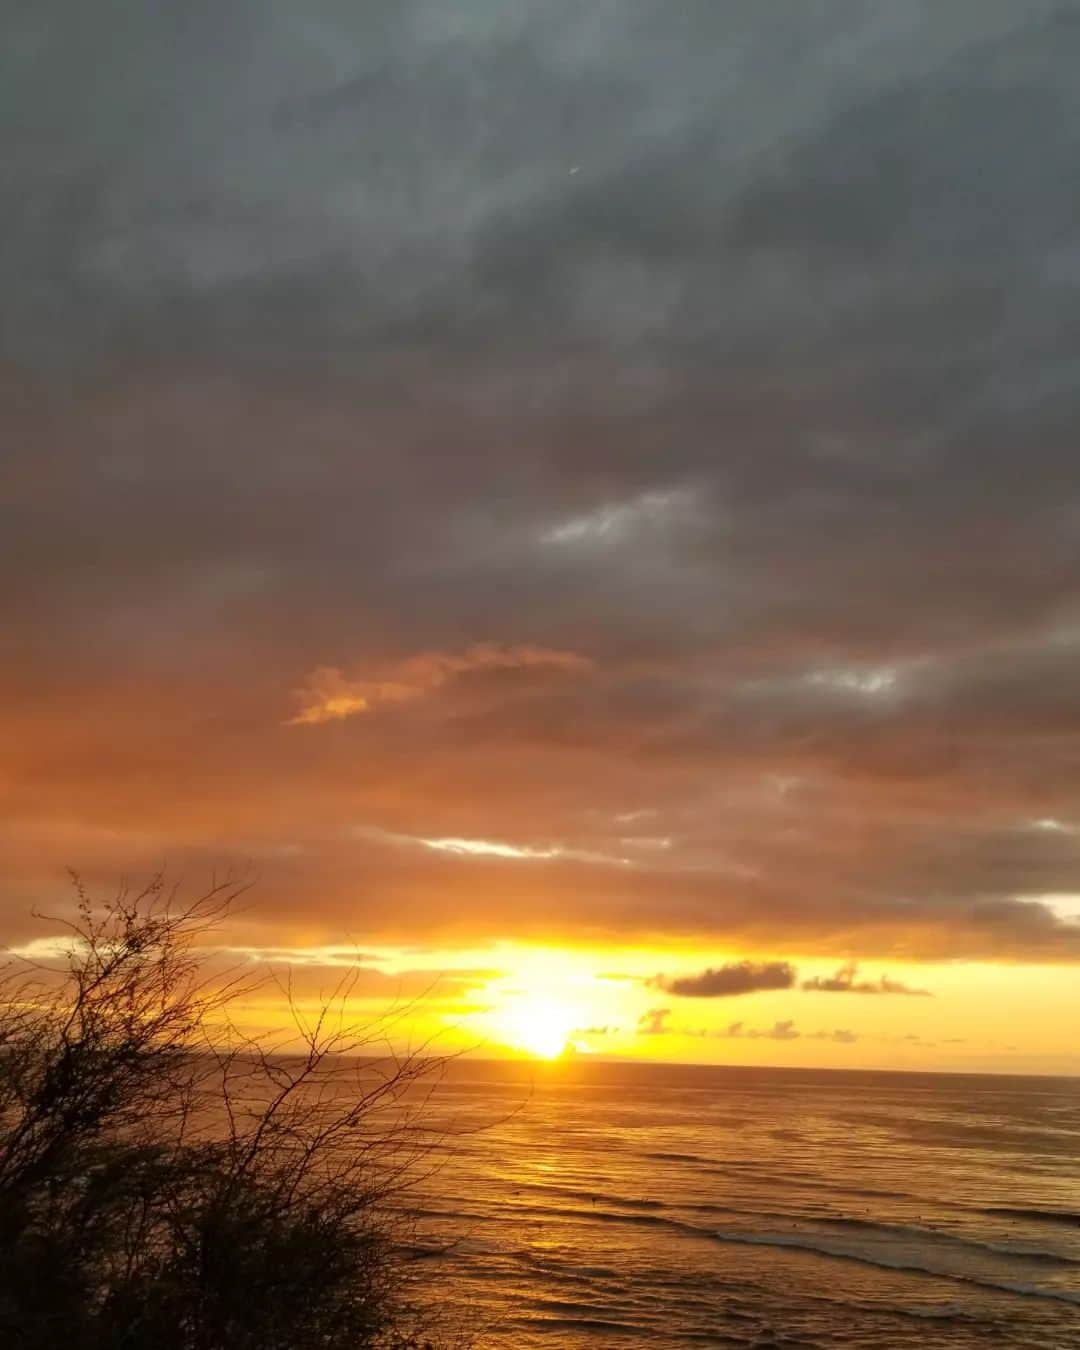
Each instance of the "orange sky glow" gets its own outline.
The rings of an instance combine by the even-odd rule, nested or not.
[[[991,91],[968,55],[1006,41],[1005,5],[974,6],[925,44],[884,18],[854,60],[806,62],[790,80],[755,39],[720,80],[714,38],[680,40],[677,79],[647,40],[615,40],[482,5],[393,7],[355,51],[269,6],[225,32],[193,14],[189,49],[133,13],[122,39],[87,19],[41,78],[13,71],[0,376],[0,539],[5,577],[0,676],[0,948],[46,953],[72,903],[68,866],[99,896],[163,870],[191,896],[228,868],[252,883],[214,942],[213,960],[292,972],[309,1004],[353,966],[358,1016],[407,1003],[394,1035],[481,1054],[1080,1074],[1080,470],[1074,348],[1061,297],[1074,287],[1075,155],[1054,102],[1074,98],[1072,72]],[[246,1024],[278,1027],[285,1010],[270,984],[245,998]]]

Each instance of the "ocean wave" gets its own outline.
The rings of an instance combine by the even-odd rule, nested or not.
[[[614,1193],[553,1184],[531,1182],[518,1187],[516,1192],[549,1194],[594,1203],[601,1203],[633,1209],[650,1210],[659,1210],[665,1208],[664,1202],[646,1198],[626,1197]]]
[[[708,1235],[713,1229],[680,1219],[676,1214],[679,1210],[702,1216],[731,1216],[737,1219],[760,1220],[814,1226],[839,1233],[854,1232],[887,1240],[928,1242],[950,1251],[959,1251],[1062,1267],[1080,1267],[1080,1259],[1058,1252],[1005,1245],[946,1232],[936,1228],[840,1215],[806,1215],[783,1211],[699,1202],[665,1204],[659,1201],[623,1197],[605,1192],[592,1194],[567,1187],[536,1185],[527,1189],[590,1203],[579,1208],[518,1204],[515,1208],[517,1213],[539,1218],[551,1216],[601,1222],[609,1221],[643,1225],[655,1224],[694,1234]],[[801,1233],[793,1235],[803,1239],[810,1234]],[[828,1231],[819,1234],[827,1239]]]
[[[928,1260],[916,1260],[899,1253],[858,1251],[831,1243],[828,1233],[754,1233],[705,1227],[667,1215],[652,1213],[626,1213],[602,1209],[550,1208],[528,1207],[529,1216],[571,1218],[579,1221],[665,1229],[703,1240],[728,1244],[804,1251],[827,1258],[848,1261],[875,1268],[910,1272],[1031,1298],[1047,1299],[1080,1307],[1080,1293],[1022,1282],[1005,1276],[959,1271]],[[875,1229],[883,1238],[939,1241],[946,1249],[940,1253],[947,1259],[950,1251],[962,1250],[981,1255],[1068,1269],[1080,1263],[1051,1253],[1014,1251],[971,1240],[935,1234],[917,1228],[897,1228],[851,1221],[864,1231]]]
[[[678,1162],[696,1164],[712,1164],[714,1160],[699,1155],[674,1152],[656,1151],[645,1151],[640,1156],[649,1160]]]
[[[763,1235],[700,1230],[703,1236],[710,1236],[716,1241],[727,1244],[803,1250],[831,1259],[853,1262],[875,1268],[916,1273],[939,1279],[954,1281],[992,1291],[1016,1294],[1028,1298],[1050,1300],[1080,1307],[1080,1289],[1075,1292],[980,1275],[943,1270],[898,1256],[894,1259],[884,1255],[869,1256],[864,1253],[839,1250],[812,1242],[800,1235]]]
[[[856,1218],[823,1216],[814,1218],[811,1222],[833,1225],[843,1229],[858,1229],[891,1237],[910,1238],[918,1240],[929,1239],[952,1247],[1039,1263],[1049,1263],[1065,1266],[1080,1267],[1080,1260],[1057,1252],[1006,1246],[977,1239],[964,1237],[930,1228]]]
[[[540,1317],[519,1317],[506,1319],[504,1325],[521,1327],[531,1332],[546,1330],[597,1332],[613,1333],[625,1336],[638,1336],[641,1328],[633,1324],[600,1317],[545,1315]]]
[[[658,1151],[643,1151],[637,1156],[648,1161],[664,1161],[692,1165],[697,1169],[714,1176],[727,1177],[744,1182],[749,1181],[756,1185],[767,1185],[787,1190],[792,1187],[852,1196],[906,1200],[927,1199],[908,1191],[878,1187],[847,1185],[835,1179],[823,1180],[811,1173],[803,1172],[786,1165],[782,1173],[773,1172],[770,1168],[751,1162],[722,1162],[704,1155]]]
[[[1007,1216],[1075,1227],[1080,1226],[1080,1213],[1074,1211],[1005,1206],[979,1207],[979,1212],[990,1215]]]

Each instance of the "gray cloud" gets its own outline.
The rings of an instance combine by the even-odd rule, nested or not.
[[[856,963],[849,963],[839,968],[832,977],[814,977],[802,982],[803,991],[864,994],[869,995],[886,994],[912,996],[931,996],[929,990],[914,988],[883,975],[876,980],[860,980],[856,978],[858,969]]]
[[[903,11],[885,0],[613,6],[408,3],[188,4],[181,25],[160,9],[44,1],[5,12],[0,40],[13,57],[0,99],[3,182],[0,547],[11,596],[0,674],[7,781],[2,836],[11,932],[68,860],[97,877],[177,858],[190,871],[231,852],[264,858],[259,910],[283,930],[300,903],[323,933],[541,933],[692,936],[741,950],[1044,961],[1080,960],[1080,926],[1037,897],[1076,894],[1080,831],[1035,829],[1038,820],[1080,823],[1080,463],[1077,459],[1080,259],[1075,238],[1080,26],[1056,0],[970,0]],[[476,670],[400,707],[289,728],[294,692],[331,669],[359,690],[425,655],[484,647],[569,653],[582,675]],[[486,840],[559,853],[523,877],[509,858],[417,858],[387,836]],[[647,831],[618,818],[651,810]]]
[[[859,1040],[859,1036],[849,1029],[838,1028],[831,1031],[820,1031],[807,1034],[807,1039],[825,1040],[843,1044],[853,1044]]]
[[[802,1033],[797,1030],[793,1020],[776,1021],[772,1027],[767,1029],[749,1028],[741,1021],[732,1022],[727,1028],[716,1034],[723,1038],[765,1039],[783,1041],[799,1039]]]
[[[658,977],[654,982],[667,992],[680,997],[701,998],[731,997],[759,991],[791,988],[795,981],[795,971],[789,962],[769,962],[757,963],[744,960],[715,968],[709,968],[696,975],[670,978]]]

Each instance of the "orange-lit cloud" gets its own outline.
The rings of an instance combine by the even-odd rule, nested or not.
[[[590,669],[592,662],[578,654],[532,646],[504,646],[487,643],[473,645],[461,653],[426,652],[389,666],[373,678],[347,678],[338,668],[318,667],[298,696],[304,707],[290,722],[294,725],[315,725],[356,715],[382,706],[408,703],[434,692],[453,679],[464,674],[494,671],[543,670],[565,673],[581,673]]]

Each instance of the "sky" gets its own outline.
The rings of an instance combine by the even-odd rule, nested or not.
[[[1080,7],[1048,0],[544,2],[477,0],[191,0],[184,4],[37,0],[4,6],[1,47],[0,458],[0,944],[42,951],[70,899],[67,866],[101,891],[164,866],[193,891],[228,866],[254,880],[220,944],[240,960],[294,971],[312,1001],[355,964],[360,998],[415,1003],[415,1034],[483,1048],[748,1063],[1080,1073],[1080,178]],[[256,1024],[278,1016],[271,987],[247,1011]]]

